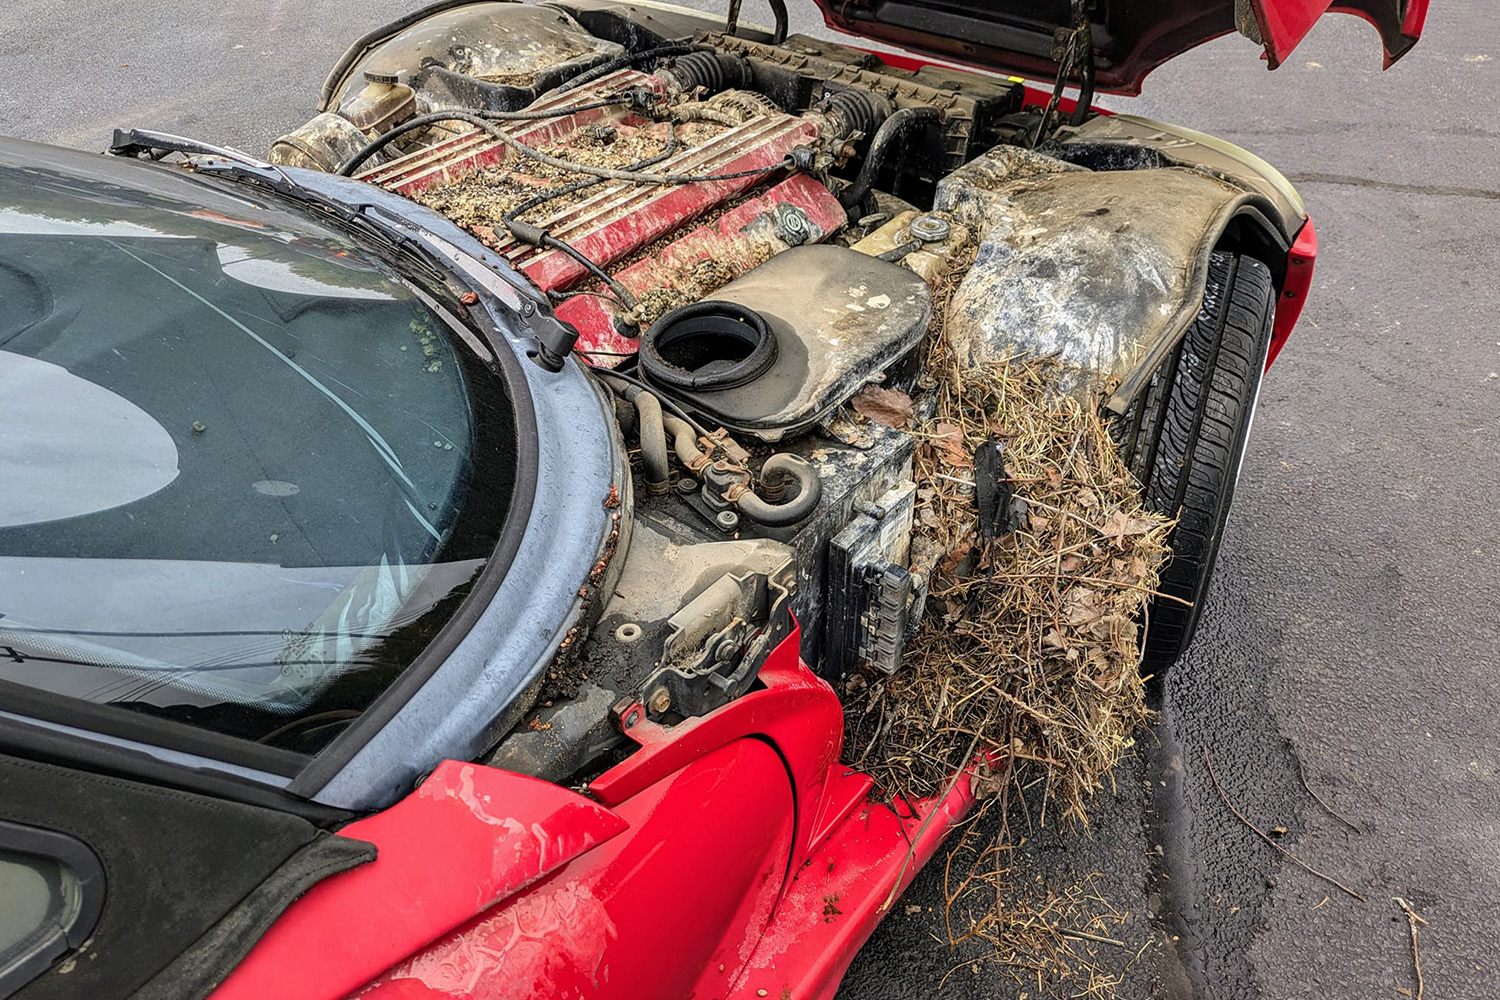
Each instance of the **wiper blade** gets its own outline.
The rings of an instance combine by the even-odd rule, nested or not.
[[[231,147],[223,147],[180,136],[141,129],[116,129],[108,151],[113,155],[159,159],[174,152],[186,155],[216,157],[218,161],[194,162],[195,171],[202,174],[221,174],[262,186],[287,199],[316,210],[322,220],[354,235],[361,243],[390,260],[407,278],[420,282],[440,298],[457,302],[459,295],[450,284],[451,274],[436,260],[437,254],[403,227],[381,219],[378,207],[347,203],[311,189],[297,182],[278,166],[251,156]]]

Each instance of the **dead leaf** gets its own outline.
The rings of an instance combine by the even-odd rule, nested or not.
[[[907,429],[914,415],[913,401],[904,391],[869,384],[852,398],[851,404],[857,412],[869,419],[895,429]]]
[[[937,567],[939,574],[950,574],[959,566],[968,555],[970,550],[970,546],[964,545],[953,549],[942,558]]]
[[[934,438],[932,444],[946,463],[962,468],[972,468],[973,460],[965,446],[962,428],[955,423],[941,422],[936,425]]]
[[[1115,545],[1122,549],[1127,547],[1125,539],[1130,536],[1144,534],[1154,529],[1157,523],[1147,518],[1132,518],[1123,511],[1115,510],[1100,529],[1105,536],[1113,541]]]
[[[1078,627],[1088,624],[1100,618],[1103,613],[1098,605],[1098,596],[1095,591],[1084,587],[1074,587],[1065,597],[1063,610],[1069,624]]]

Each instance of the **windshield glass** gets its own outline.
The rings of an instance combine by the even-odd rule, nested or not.
[[[423,650],[472,587],[506,522],[515,475],[516,419],[504,376],[382,262],[341,237],[283,209],[226,196],[184,201],[180,189],[208,187],[169,176],[168,195],[135,179],[168,171],[131,163],[118,184],[47,169],[0,152],[0,642],[0,682],[15,691],[90,702],[286,749],[315,753],[371,703]]]

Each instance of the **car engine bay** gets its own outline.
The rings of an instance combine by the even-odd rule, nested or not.
[[[320,114],[272,145],[271,162],[349,175],[407,197],[453,220],[547,295],[566,335],[538,345],[532,360],[555,370],[574,352],[593,369],[631,455],[631,473],[609,500],[617,515],[608,561],[588,583],[588,611],[526,699],[537,710],[497,745],[492,763],[555,781],[572,780],[606,762],[639,712],[664,725],[705,714],[752,689],[765,654],[800,626],[802,658],[828,680],[895,672],[927,604],[927,578],[940,556],[914,534],[916,428],[934,404],[922,346],[941,329],[974,360],[1051,353],[1094,377],[1075,391],[1104,394],[1121,425],[1141,428],[1141,398],[1172,339],[1166,328],[1202,294],[1188,265],[1213,227],[1249,245],[1262,229],[1223,221],[1271,211],[1277,195],[1227,170],[1179,169],[1169,136],[1090,112],[1086,93],[1075,110],[1004,77],[892,59],[822,40],[725,26],[663,8],[587,0],[554,4],[478,3],[440,12],[361,39],[328,77]],[[1163,203],[1202,226],[1152,225],[1153,207]],[[1128,179],[1137,170],[1161,176],[1149,186]]]

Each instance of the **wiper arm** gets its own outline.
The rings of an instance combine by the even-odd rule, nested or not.
[[[408,278],[424,285],[428,292],[456,307],[461,294],[454,290],[440,247],[430,246],[404,226],[385,220],[379,206],[348,203],[328,196],[299,183],[278,166],[233,149],[170,134],[138,129],[116,129],[109,150],[112,155],[159,159],[171,153],[217,158],[192,164],[198,174],[222,174],[234,180],[263,186],[280,196],[315,210],[326,221],[354,235],[357,240],[384,256]]]
[[[116,128],[108,150],[111,155],[138,158],[144,153],[151,159],[159,159],[172,152],[188,154],[219,156],[251,166],[270,169],[274,166],[232,147],[214,145],[193,139],[149,130]]]

